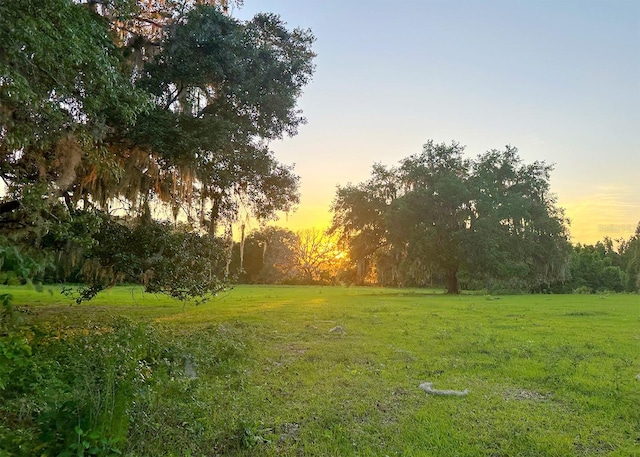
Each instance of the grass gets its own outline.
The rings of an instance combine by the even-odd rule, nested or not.
[[[90,305],[72,306],[55,290],[38,294],[21,287],[0,289],[13,295],[16,305],[28,305],[27,321],[46,328],[50,338],[72,338],[77,330],[96,331],[116,315],[147,323],[154,329],[155,353],[152,381],[131,390],[126,407],[129,426],[127,440],[118,445],[125,455],[208,456],[216,455],[309,456],[627,456],[640,455],[640,297],[636,295],[528,295],[491,297],[474,295],[446,296],[429,291],[374,288],[239,286],[200,306],[188,305],[142,293],[139,289],[120,287],[101,294]],[[468,397],[430,396],[417,387],[421,381],[431,381],[436,389],[469,389]]]

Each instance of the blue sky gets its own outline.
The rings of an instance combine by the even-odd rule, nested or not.
[[[309,121],[295,137],[270,144],[282,163],[294,163],[302,181],[302,199],[298,212],[284,217],[278,223],[296,230],[313,226],[324,227],[330,222],[329,208],[337,186],[366,179],[374,162],[391,165],[418,151],[429,138],[439,142],[457,141],[466,146],[469,157],[508,144],[518,147],[525,162],[540,160],[555,164],[551,186],[571,220],[572,241],[592,243],[603,237],[629,237],[640,220],[640,0],[580,1],[509,1],[407,0],[403,1],[359,0],[245,0],[243,8],[233,10],[233,16],[244,20],[261,10],[280,14],[290,27],[311,28],[317,40],[316,74],[299,103]]]

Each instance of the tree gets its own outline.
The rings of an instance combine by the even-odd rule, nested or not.
[[[244,244],[243,270],[238,275],[241,281],[253,283],[279,284],[294,281],[296,274],[291,268],[293,261],[293,254],[289,247],[295,238],[295,234],[289,230],[278,227],[269,226],[249,234]],[[239,259],[235,266],[234,271],[239,267]]]
[[[289,249],[292,254],[292,262],[289,266],[290,270],[295,271],[305,284],[324,283],[331,283],[335,281],[336,277],[344,262],[344,253],[337,246],[336,242],[326,233],[316,228],[304,230],[297,232],[295,237],[287,242]]]
[[[576,291],[584,291],[592,293],[607,291],[620,292],[625,291],[632,292],[640,290],[640,223],[635,234],[627,240],[623,239],[613,240],[607,237],[593,245],[574,245],[570,267],[570,278],[563,286],[563,290]]]
[[[618,252],[620,259],[620,266],[623,268],[627,275],[627,282],[624,290],[640,292],[640,221],[636,228],[634,235],[628,240],[619,240],[620,244],[619,245]]]
[[[624,290],[626,281],[626,276],[623,270],[618,266],[613,265],[612,257],[617,253],[607,248],[607,244],[598,241],[595,245],[583,245],[579,244],[574,247],[570,267],[570,281],[567,282],[571,291],[587,291],[591,293],[606,291],[611,291],[620,292]]]
[[[313,73],[312,33],[307,30],[288,30],[284,22],[275,14],[261,14],[244,23],[228,17],[216,7],[189,0],[182,2],[136,2],[132,0],[107,0],[98,2],[9,0],[0,4],[0,143],[0,175],[7,189],[0,203],[0,231],[10,245],[29,251],[36,257],[44,253],[45,237],[56,238],[56,250],[65,245],[61,238],[72,232],[74,220],[93,211],[98,222],[115,208],[141,223],[149,223],[160,206],[169,210],[176,221],[179,214],[185,215],[190,227],[216,235],[218,225],[234,220],[241,208],[259,219],[273,218],[278,210],[290,210],[298,201],[298,179],[290,166],[279,164],[267,146],[268,140],[294,134],[304,120],[295,103]],[[96,244],[100,221],[85,232],[84,248]]]
[[[493,150],[472,160],[463,157],[464,147],[455,142],[450,145],[429,142],[424,145],[422,153],[402,160],[399,167],[388,169],[380,165],[374,166],[371,179],[361,184],[338,189],[332,208],[334,213],[332,231],[339,234],[343,242],[350,246],[352,258],[359,259],[377,253],[382,270],[391,268],[393,281],[400,285],[426,283],[425,278],[444,277],[448,293],[458,293],[460,273],[469,279],[479,280],[490,286],[492,281],[516,279],[528,288],[542,287],[565,273],[569,251],[564,216],[549,191],[550,166],[540,162],[529,165],[522,164],[516,149],[508,146],[504,151]]]
[[[345,265],[346,257],[344,252],[338,248],[336,240],[325,232],[316,228],[293,232],[289,230],[276,227],[266,227],[260,230],[252,232],[245,241],[244,258],[244,271],[239,275],[241,279],[250,282],[277,284],[289,283],[302,284],[331,284],[336,282]],[[238,258],[234,267],[237,268],[240,263]]]

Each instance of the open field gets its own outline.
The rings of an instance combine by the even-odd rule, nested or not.
[[[128,316],[133,322],[114,344],[140,368],[138,381],[122,393],[113,393],[113,405],[100,419],[103,429],[120,439],[114,446],[129,456],[291,455],[328,456],[543,456],[640,455],[640,297],[636,295],[530,295],[491,297],[475,295],[446,296],[415,289],[238,286],[201,306],[185,305],[123,286],[100,294],[90,305],[72,305],[56,291],[36,293],[23,288],[3,288],[0,293],[11,292],[17,305],[26,307],[25,319],[38,329],[33,339],[61,341],[85,338],[83,347],[90,353],[113,325],[115,316]],[[435,389],[470,390],[467,396],[432,396],[417,387],[422,381],[431,381]],[[83,353],[59,349],[58,362],[84,360]],[[20,423],[17,412],[13,423],[5,419],[5,442],[11,425]],[[133,336],[130,329],[144,321],[144,331]],[[55,345],[38,345],[44,352]],[[117,359],[111,368],[117,372],[120,363]]]

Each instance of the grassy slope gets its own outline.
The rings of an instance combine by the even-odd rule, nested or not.
[[[125,288],[105,292],[92,305],[70,306],[57,294],[34,294],[15,287],[11,291],[17,303],[37,303],[30,318],[65,326],[118,314],[151,321],[171,338],[183,338],[183,349],[193,358],[198,378],[171,384],[145,406],[130,429],[132,455],[185,455],[190,448],[194,455],[377,455],[491,456],[640,455],[640,361],[640,298],[636,295],[586,296],[443,296],[418,290],[312,287],[241,287],[225,293],[205,306],[186,306]],[[435,389],[470,389],[467,397],[432,397],[416,387],[422,381],[433,381]],[[232,351],[243,353],[231,364],[224,361],[229,348],[218,341],[229,337]],[[345,331],[329,332],[338,325]]]

